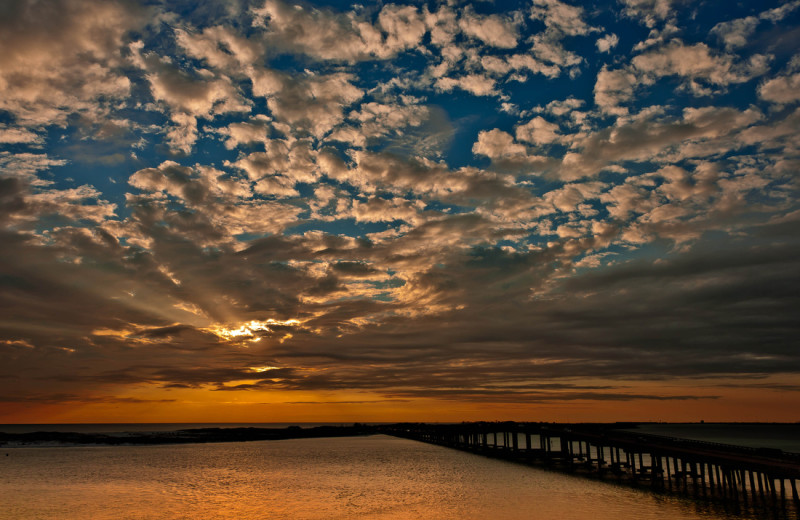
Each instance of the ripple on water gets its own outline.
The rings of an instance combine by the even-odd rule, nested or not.
[[[698,520],[737,518],[687,500],[490,459],[445,448],[384,436],[346,438],[304,439],[259,442],[133,447],[19,448],[0,461],[0,518],[5,519],[189,519],[412,519],[527,519],[591,520],[650,519]]]

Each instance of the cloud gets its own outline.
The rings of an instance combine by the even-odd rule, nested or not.
[[[276,232],[295,222],[300,209],[277,202],[265,201],[254,198],[254,192],[282,196],[295,194],[290,181],[281,182],[281,178],[265,178],[251,186],[247,181],[228,176],[224,172],[205,166],[186,167],[172,161],[167,161],[155,168],[148,168],[135,172],[129,179],[130,185],[147,194],[139,197],[129,197],[129,204],[135,208],[134,217],[146,234],[162,235],[157,226],[167,224],[176,232],[181,233],[196,244],[233,247],[239,243],[235,236],[244,233],[260,234]],[[191,213],[177,213],[166,211],[164,196],[173,197],[175,201],[189,209]]]
[[[498,129],[487,131],[481,131],[476,142],[473,146],[472,151],[476,154],[484,155],[492,159],[509,158],[518,157],[523,158],[527,155],[527,151],[524,145],[514,143],[514,138],[509,134]]]
[[[256,22],[267,29],[267,42],[275,48],[304,54],[318,59],[354,62],[372,57],[387,59],[406,49],[415,48],[427,30],[420,12],[413,6],[386,5],[378,14],[378,27],[366,20],[327,10],[313,9],[291,6],[279,0],[266,0],[262,7],[252,9]]]
[[[623,11],[625,15],[635,18],[639,18],[647,27],[654,27],[658,21],[670,19],[674,16],[673,6],[674,0],[621,0],[621,3],[625,6]]]
[[[175,35],[176,43],[185,50],[188,55],[203,60],[211,67],[222,71],[228,74],[240,73],[254,66],[264,54],[266,50],[264,42],[254,38],[249,39],[243,37],[230,28],[222,26],[205,27],[201,32],[191,32],[185,29],[176,28]]]
[[[710,91],[702,83],[720,86],[724,86],[734,83],[742,83],[767,71],[765,56],[755,55],[746,63],[736,63],[730,55],[716,54],[705,44],[686,45],[679,41],[673,41],[665,47],[636,56],[631,61],[635,70],[642,74],[645,82],[652,83],[658,78],[673,75],[681,76],[689,81],[689,88],[698,95],[707,95]]]
[[[361,99],[365,93],[351,82],[356,78],[351,73],[335,73],[326,75],[292,78],[284,78],[281,88],[267,97],[267,104],[273,116],[278,120],[320,138],[345,119],[344,108]]]
[[[44,6],[25,0],[11,0],[4,3],[2,20],[0,24],[0,44],[4,50],[0,59],[0,110],[8,111],[21,123],[32,128],[40,128],[50,125],[65,125],[70,114],[80,113],[83,117],[96,121],[102,120],[114,104],[124,100],[130,94],[131,82],[120,69],[123,63],[122,56],[126,35],[143,24],[144,10],[126,2],[76,1],[57,1]]]
[[[362,147],[366,146],[368,141],[373,142],[379,138],[392,136],[396,139],[402,139],[406,127],[420,127],[430,119],[432,113],[428,107],[415,104],[408,105],[399,103],[380,103],[372,101],[363,103],[356,109],[350,112],[347,117],[351,125],[342,126],[328,136],[328,139],[351,143],[356,146]]]
[[[172,147],[188,155],[197,138],[197,117],[212,119],[215,115],[233,112],[249,112],[251,108],[250,103],[244,99],[228,77],[209,79],[197,73],[190,73],[175,66],[167,59],[160,58],[151,52],[142,56],[138,54],[141,44],[132,45],[134,61],[145,69],[152,96],[157,101],[164,103],[172,121],[176,125],[167,131],[168,141]]]
[[[559,132],[559,126],[550,122],[539,116],[532,119],[528,122],[516,128],[516,140],[528,142],[532,144],[541,145],[549,144],[562,141],[563,137]]]
[[[759,121],[763,115],[755,109],[749,109],[741,112],[734,109],[709,107],[705,109],[687,109],[682,120],[660,122],[653,119],[654,114],[640,114],[638,120],[603,129],[574,142],[573,149],[564,156],[560,172],[567,179],[573,179],[585,175],[595,174],[613,162],[624,160],[633,161],[658,161],[663,155],[665,160],[673,160],[691,155],[690,153],[669,155],[681,147],[697,141],[719,139]],[[719,144],[722,148],[715,150],[711,153],[720,153],[739,146],[736,142],[723,142]]]
[[[618,45],[619,39],[616,34],[609,34],[601,38],[596,41],[596,46],[599,52],[606,53],[611,52],[609,51]]]
[[[42,144],[44,141],[42,136],[29,130],[21,128],[10,128],[5,125],[0,125],[0,143],[7,144],[19,144],[23,143],[38,144]]]
[[[728,50],[744,46],[748,42],[748,38],[752,35],[760,21],[756,17],[750,16],[748,17],[734,20],[727,22],[720,22],[711,29],[711,34],[715,34]]]
[[[793,103],[800,100],[800,73],[795,74],[775,77],[765,81],[758,86],[758,93],[761,98],[774,103],[783,104]]]
[[[602,111],[617,115],[623,115],[627,113],[627,109],[619,105],[631,99],[637,82],[636,77],[631,73],[624,70],[609,70],[604,66],[598,73],[596,82],[594,88],[594,102]]]
[[[458,78],[443,77],[436,80],[435,85],[437,89],[445,92],[449,92],[456,88],[463,90],[477,96],[489,96],[500,95],[496,88],[496,82],[494,79],[476,74],[469,74]]]
[[[555,0],[534,0],[530,15],[533,20],[542,20],[547,30],[552,31],[556,31],[564,35],[570,36],[585,35],[597,29],[586,24],[582,17],[584,13],[583,8],[574,6]]]
[[[459,26],[464,33],[469,36],[481,40],[486,44],[495,47],[507,49],[513,48],[517,46],[518,33],[516,26],[517,22],[509,18],[496,15],[481,16],[473,12],[468,7],[459,19]]]
[[[800,8],[800,1],[794,0],[785,3],[779,7],[768,10],[760,13],[759,18],[763,20],[768,20],[774,23],[780,21],[793,11]]]
[[[243,145],[248,145],[267,141],[267,136],[270,132],[269,120],[266,116],[257,117],[248,122],[244,122],[232,123],[227,126],[216,131],[220,134],[228,137],[224,144],[227,149],[233,149]]]

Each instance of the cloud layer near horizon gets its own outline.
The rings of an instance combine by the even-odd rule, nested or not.
[[[775,382],[800,372],[796,317],[800,296],[798,176],[800,57],[791,43],[800,29],[800,1],[720,13],[706,6],[626,0],[581,7],[556,0],[523,1],[507,12],[455,2],[364,6],[293,4],[278,0],[209,3],[202,7],[84,0],[40,3],[13,0],[0,7],[0,320],[0,400],[7,403],[141,402],[128,394],[139,388],[159,388],[157,402],[171,403],[178,389],[236,392],[347,392],[407,403],[425,397],[459,402],[548,403],[716,399],[732,381],[761,393],[794,391]],[[703,389],[672,384],[687,377]]]

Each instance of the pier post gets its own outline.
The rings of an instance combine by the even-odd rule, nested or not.
[[[743,502],[747,505],[748,501],[748,495],[746,479],[746,470],[743,469],[739,470],[740,475],[741,493]]]
[[[700,483],[701,481],[703,495],[706,496],[707,494],[707,489],[705,469],[705,465],[704,461],[699,463]]]
[[[670,490],[672,490],[672,474],[670,468],[670,457],[666,455],[665,460],[665,464],[667,480],[668,484]]]
[[[603,471],[604,459],[604,448],[602,445],[598,445],[597,449],[598,455],[598,474],[602,475]]]
[[[688,493],[688,481],[687,462],[683,459],[682,458],[681,463],[683,479],[683,490]]]
[[[714,468],[712,463],[708,463],[707,467],[708,475],[708,484],[710,493],[712,496],[716,493],[714,478]]]
[[[777,500],[776,493],[774,478],[774,477],[770,475],[769,478],[769,485],[771,497],[772,501],[774,502]]]

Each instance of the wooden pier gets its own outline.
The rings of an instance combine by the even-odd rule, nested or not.
[[[769,511],[781,517],[800,518],[800,499],[797,482],[800,477],[800,454],[788,453],[777,449],[751,448],[623,431],[610,425],[523,423],[508,422],[496,423],[481,422],[446,425],[416,424],[399,424],[377,427],[383,433],[532,465],[540,465],[597,478],[612,479],[632,485],[649,487],[660,492],[681,494],[704,500],[723,502],[746,510]]]

